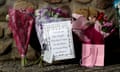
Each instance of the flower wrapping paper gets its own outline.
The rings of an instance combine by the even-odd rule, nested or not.
[[[29,8],[30,9],[21,10],[17,10],[13,8],[10,8],[9,11],[9,27],[13,34],[13,37],[16,43],[16,45],[21,56],[22,57],[24,57],[26,54],[27,50],[30,37],[31,31],[34,21],[33,15],[34,11],[33,9]]]

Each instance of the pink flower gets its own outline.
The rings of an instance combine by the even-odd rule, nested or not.
[[[113,25],[113,23],[111,22],[103,22],[103,27],[109,27]]]

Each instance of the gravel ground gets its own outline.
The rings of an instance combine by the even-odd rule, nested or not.
[[[0,62],[0,72],[120,72],[120,64],[106,66],[104,67],[98,67],[90,68],[80,67],[79,64],[72,64],[74,63],[70,64],[71,63],[67,64],[63,63],[49,64],[44,63],[44,66],[42,67],[38,65],[40,64],[30,65],[26,66],[28,67],[21,67],[20,61],[18,60],[14,60],[10,61],[4,61]],[[31,63],[33,62],[29,62],[29,64]]]

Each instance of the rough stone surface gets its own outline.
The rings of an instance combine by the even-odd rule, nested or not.
[[[7,9],[6,6],[2,6],[4,7],[0,7],[0,21],[5,21],[7,13]]]
[[[26,55],[27,58],[31,60],[36,59],[36,53],[34,49],[29,45],[28,46],[28,51]]]
[[[51,3],[59,3],[63,1],[61,0],[45,0],[46,2]]]
[[[0,39],[3,39],[4,38],[5,30],[7,27],[7,22],[0,22]]]
[[[84,4],[92,2],[92,0],[76,0],[76,1]]]
[[[12,50],[10,54],[10,59],[16,60],[14,59],[20,59],[20,55],[17,48],[16,47],[12,47]]]
[[[0,6],[4,5],[6,1],[7,0],[0,0]]]
[[[40,67],[37,63],[36,65],[32,64],[34,65],[29,65],[25,67],[21,67],[20,61],[14,60],[12,61],[6,61],[0,62],[0,72],[119,72],[120,70],[120,64],[106,66],[102,67],[98,67],[88,68],[82,67],[78,64],[70,64],[72,63],[69,64],[65,64],[67,63],[60,64],[50,65],[46,64],[42,67]],[[33,62],[34,61],[30,61],[28,62],[29,64]]]
[[[8,8],[13,6],[14,0],[0,0],[1,5],[0,8],[0,21],[6,21],[6,16],[8,13]]]
[[[8,27],[8,22],[1,22],[0,20],[0,27],[2,27],[4,29]]]
[[[23,8],[21,9],[31,8],[35,8],[33,4],[30,2],[28,2],[24,0],[16,0],[13,6],[15,9],[19,9]]]
[[[14,40],[11,53],[11,59],[20,59],[21,58],[17,48],[15,42]],[[36,53],[34,49],[29,45],[28,48],[27,54],[26,55],[27,59],[32,60],[36,59]]]
[[[2,42],[0,42],[0,50],[1,52],[0,53],[3,53],[4,50],[2,50],[3,49],[3,43]],[[2,50],[2,51],[1,50]]]
[[[5,28],[4,36],[5,35],[4,37],[7,38],[12,38],[12,34],[11,30],[7,27],[8,28]]]
[[[96,7],[101,9],[105,9],[112,6],[113,2],[113,0],[96,0]]]
[[[0,39],[3,35],[3,29],[0,25]]]
[[[0,55],[2,55],[2,54],[6,54],[7,52],[9,52],[9,49],[12,43],[12,39],[9,39],[9,40],[0,40]],[[7,51],[8,50],[8,51]],[[7,51],[7,52],[6,52]],[[6,53],[5,53],[6,52]]]

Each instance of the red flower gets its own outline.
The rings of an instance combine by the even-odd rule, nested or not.
[[[104,13],[103,12],[99,12],[97,17],[97,21],[98,20],[104,19]]]

